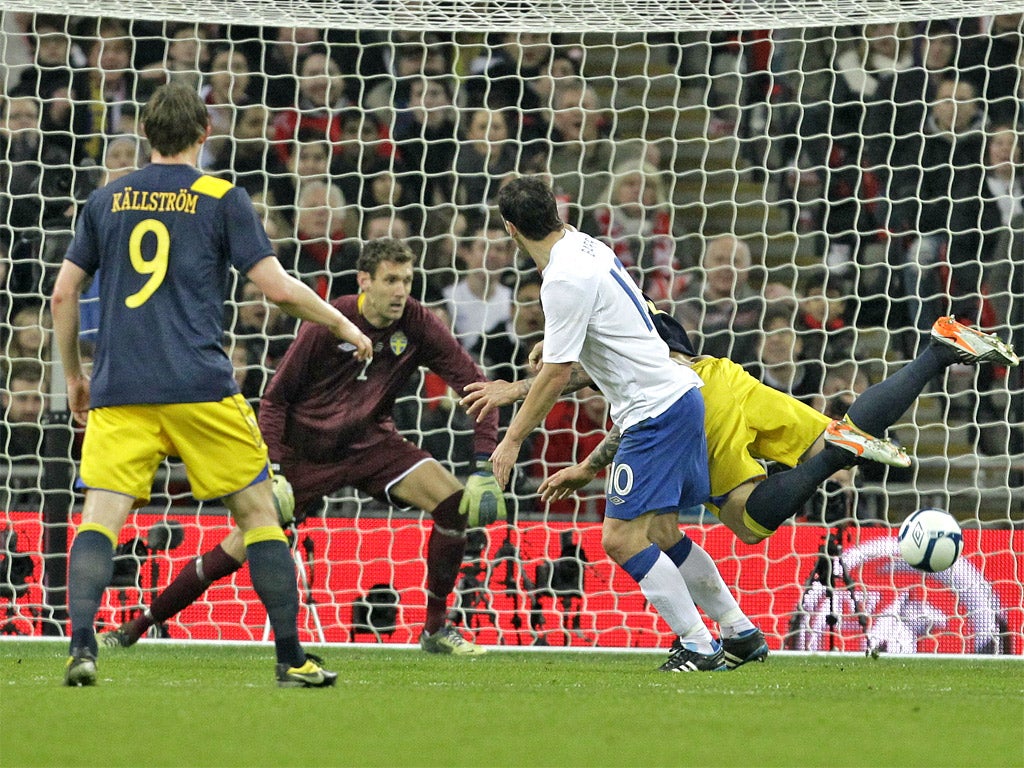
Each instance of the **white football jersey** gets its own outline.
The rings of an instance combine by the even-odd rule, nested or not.
[[[577,231],[568,230],[552,249],[550,261],[543,273],[541,297],[545,317],[544,362],[560,363],[579,362],[609,402],[612,420],[623,431],[645,419],[661,414],[689,389],[702,386],[702,381],[691,368],[674,363],[669,356],[669,350],[654,328],[640,290],[610,248],[596,239]]]

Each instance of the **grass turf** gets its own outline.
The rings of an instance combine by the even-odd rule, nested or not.
[[[496,651],[475,660],[431,656],[409,648],[316,648],[340,674],[337,688],[318,690],[278,689],[273,680],[272,650],[267,646],[147,642],[133,649],[100,653],[98,686],[71,690],[61,686],[65,643],[2,640],[0,650],[0,766],[14,766],[634,766],[1024,766],[1024,664],[1019,660],[773,655],[768,662],[725,673],[655,673],[661,657],[652,654]]]

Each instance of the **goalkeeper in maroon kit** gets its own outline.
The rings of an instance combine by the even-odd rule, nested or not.
[[[260,401],[259,422],[273,463],[281,468],[273,480],[283,523],[300,522],[320,507],[324,495],[349,485],[385,502],[429,511],[434,521],[427,545],[427,608],[419,645],[427,652],[468,656],[484,654],[484,648],[467,640],[446,620],[447,600],[455,585],[466,544],[465,529],[505,518],[505,501],[485,459],[496,448],[497,414],[476,425],[474,446],[479,468],[464,485],[429,454],[399,435],[392,417],[393,401],[422,365],[439,375],[459,394],[470,383],[484,380],[481,371],[445,325],[410,295],[415,256],[398,240],[384,239],[366,243],[357,264],[360,294],[340,297],[332,303],[374,344],[371,360],[354,360],[350,347],[319,326],[304,323]],[[214,582],[242,568],[245,554],[237,528],[215,547],[187,564],[144,613],[100,637],[108,648],[133,645],[153,624],[165,621],[195,601]]]

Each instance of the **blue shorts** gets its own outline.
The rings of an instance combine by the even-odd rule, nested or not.
[[[704,429],[704,403],[699,389],[695,388],[688,391],[661,415],[643,421],[627,429],[623,436],[610,471],[605,516],[617,519],[632,520],[648,512],[669,513],[707,502],[710,492],[706,440]]]

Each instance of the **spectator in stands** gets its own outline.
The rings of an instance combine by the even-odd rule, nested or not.
[[[509,239],[498,217],[477,218],[470,221],[458,251],[462,263],[457,281],[445,289],[444,294],[452,320],[454,335],[468,351],[479,359],[485,335],[502,326],[511,319],[512,290],[502,282],[503,275],[513,264],[514,255],[508,247]]]
[[[401,169],[406,175],[404,182],[411,187],[411,191],[420,204],[428,207],[452,201],[453,175],[458,145],[457,134],[457,113],[454,106],[453,81],[446,77],[415,77],[410,86],[409,107],[396,114],[394,132],[395,147]]]
[[[943,80],[956,75],[956,57],[959,44],[956,27],[946,20],[934,20],[927,23],[922,33],[913,37],[916,45],[913,65],[894,69],[880,76],[877,88],[878,96],[866,114],[865,133],[869,138],[865,151],[874,173],[884,173],[886,166],[904,164],[908,158],[907,152],[916,149],[916,141],[924,129],[928,107],[934,100],[939,85]]]
[[[18,82],[11,91],[12,96],[34,97],[43,107],[40,128],[48,137],[48,145],[59,144],[61,150],[77,162],[85,156],[86,142],[75,137],[87,137],[93,130],[92,114],[86,102],[90,99],[89,73],[86,67],[86,57],[78,47],[73,44],[67,30],[68,17],[46,14],[34,14],[32,24],[35,58],[34,63],[23,70]]]
[[[745,51],[738,31],[717,31],[705,33],[680,33],[668,48],[669,62],[675,65],[683,89],[693,92],[689,99],[697,103],[705,103],[709,110],[707,136],[712,139],[735,134],[737,119],[737,109],[741,96],[741,74],[746,70]]]
[[[311,132],[307,133],[304,129],[293,144],[288,156],[287,166],[290,176],[290,180],[297,188],[315,181],[333,185],[333,178],[331,173],[332,151],[332,144],[317,133]],[[350,203],[345,197],[345,204]]]
[[[551,148],[547,165],[557,197],[564,196],[571,210],[570,223],[589,234],[595,235],[598,230],[594,217],[595,207],[600,204],[610,182],[615,153],[612,145],[603,134],[604,124],[603,107],[596,92],[581,77],[560,82],[555,88],[551,122]]]
[[[511,32],[501,34],[497,44],[486,48],[486,58],[475,63],[476,74],[467,80],[467,100],[470,107],[485,106],[497,110],[509,110],[509,115],[517,117],[515,124],[509,124],[511,135],[530,151],[540,141],[545,139],[548,126],[544,112],[552,106],[541,94],[536,85],[549,76],[551,63],[555,52],[555,35],[543,32]]]
[[[299,245],[296,267],[299,277],[308,283],[322,298],[330,295],[330,263],[341,251],[343,243],[352,226],[347,222],[346,203],[340,189],[323,181],[315,180],[299,185],[296,215],[296,235]]]
[[[222,142],[210,164],[210,169],[224,175],[237,185],[249,192],[250,196],[263,195],[267,207],[284,216],[287,221],[292,221],[294,217],[295,184],[283,162],[269,140],[270,120],[269,110],[262,104],[253,103],[238,107],[232,125],[231,141]]]
[[[243,344],[226,335],[223,347],[231,362],[233,370],[235,382],[240,391],[257,413],[259,396],[262,390],[263,378],[262,363],[256,364],[250,358],[248,348]]]
[[[502,179],[515,170],[520,147],[509,139],[510,135],[509,122],[511,118],[508,111],[481,106],[464,111],[460,120],[463,131],[456,162],[456,184],[454,199],[460,205],[472,207],[489,206],[495,202]]]
[[[452,75],[453,55],[451,45],[432,33],[426,33],[419,39],[395,42],[391,52],[389,70],[379,83],[367,92],[361,101],[362,107],[383,125],[392,125],[395,114],[408,108],[412,82],[421,77],[442,77]]]
[[[252,79],[250,64],[241,52],[232,48],[224,48],[213,54],[206,86],[200,91],[209,112],[212,135],[204,148],[202,164],[205,168],[215,164],[215,158],[231,151],[229,138],[233,131],[233,126],[238,117],[238,109],[252,102],[249,90]]]
[[[560,84],[574,78],[580,78],[580,60],[583,54],[582,50],[577,48],[564,49],[564,47],[553,50],[551,58],[540,69],[539,74],[530,80],[529,85],[539,98],[542,110],[550,110],[553,105],[554,94]],[[547,122],[541,112],[541,126],[546,126]],[[547,138],[542,136],[537,138]]]
[[[1005,328],[1009,323],[1013,304],[1024,302],[1018,287],[1024,275],[1013,273],[1024,271],[1024,260],[1021,255],[1024,244],[1024,171],[1020,130],[1010,124],[994,124],[986,131],[985,164],[979,194],[957,202],[952,211],[950,252],[959,264],[959,284],[964,291],[984,293],[985,299],[980,319],[987,328]],[[1018,318],[1024,307],[1017,306]]]
[[[10,362],[22,360],[47,362],[51,360],[52,352],[52,321],[48,307],[36,300],[30,300],[15,307],[10,320],[10,332],[4,356]]]
[[[346,200],[355,205],[366,205],[371,199],[369,179],[381,173],[387,172],[393,149],[386,128],[373,113],[348,108],[339,115],[339,140],[334,146],[331,169],[334,182],[342,191]]]
[[[795,318],[798,314],[799,304],[799,299],[791,283],[780,279],[770,279],[765,283],[762,293],[766,305],[779,306]]]
[[[70,238],[76,201],[83,201],[95,186],[97,174],[75,167],[62,142],[54,142],[40,128],[41,113],[38,101],[32,97],[9,97],[0,100],[0,239],[11,262],[7,288],[14,294],[38,296],[49,292],[61,258]]]
[[[467,211],[455,205],[440,207],[428,212],[423,220],[421,229],[414,226],[413,230],[422,232],[424,243],[424,251],[422,265],[428,284],[440,291],[453,283],[457,275],[458,249],[467,229],[468,223]]]
[[[520,273],[514,287],[510,318],[503,324],[491,329],[483,341],[480,356],[480,362],[488,378],[516,381],[529,375],[528,356],[535,344],[543,339],[544,317],[540,301],[540,276],[535,272]],[[507,423],[511,418],[502,418],[502,423]]]
[[[751,363],[756,359],[760,322],[765,303],[750,281],[752,258],[748,245],[731,234],[712,238],[707,244],[701,262],[703,279],[693,282],[674,298],[674,316],[686,329],[700,338],[699,350],[701,354],[728,358],[742,365]]]
[[[987,120],[994,122],[1020,123],[1024,118],[1019,109],[1019,102],[1016,98],[1021,77],[1019,59],[1024,50],[1022,39],[1024,32],[1024,13],[1014,12],[992,16],[990,28],[968,38],[964,41],[957,67],[973,85],[976,93],[985,105]]]
[[[957,298],[952,307],[957,315],[976,318],[978,314],[978,286],[967,284],[977,275],[968,262],[978,255],[949,249],[954,209],[968,200],[977,197],[981,184],[984,137],[981,129],[983,116],[974,88],[968,81],[954,77],[941,81],[928,116],[924,134],[918,137],[919,146],[910,163],[893,170],[892,231],[904,235],[909,242],[905,251],[896,250],[892,258],[902,268],[903,294],[910,307],[910,322],[925,337],[935,319],[949,313],[949,300],[944,279],[944,260],[949,263],[951,291]]]
[[[337,62],[329,56],[324,48],[315,48],[300,61],[298,73],[298,95],[295,107],[282,111],[275,122],[274,135],[281,153],[281,159],[287,162],[289,153],[300,134],[310,136],[314,134],[329,141],[332,146],[341,139],[340,114],[352,106],[346,92],[345,79]]]
[[[139,73],[140,85],[144,82],[154,87],[173,80],[186,83],[198,91],[202,85],[203,78],[210,69],[210,58],[209,31],[205,25],[182,23],[171,26],[168,30],[165,53],[162,60],[143,67]]]
[[[584,460],[602,441],[612,425],[608,413],[608,403],[598,390],[591,387],[584,387],[573,394],[558,401],[549,412],[545,419],[543,428],[533,441],[533,460],[528,464],[529,474],[539,481],[559,470]],[[580,502],[571,498],[549,502],[547,510],[557,514],[573,514],[581,504],[594,503],[601,518],[604,511],[603,484],[587,493],[578,492]],[[607,471],[603,467],[594,478],[603,478]]]
[[[283,313],[277,305],[267,301],[263,293],[256,284],[248,280],[243,280],[236,293],[237,308],[234,317],[228,318],[234,344],[245,349],[250,363],[259,364],[273,372],[294,336],[296,323],[291,317]],[[254,394],[259,395],[260,389]]]
[[[0,392],[0,410],[3,414],[0,424],[0,453],[12,458],[36,458],[41,455],[43,434],[41,420],[44,405],[45,383],[42,363],[37,360],[14,360],[0,369],[6,380]]]
[[[41,192],[44,169],[53,175],[62,163],[70,163],[70,156],[52,145],[44,145],[40,126],[41,114],[39,101],[35,97],[11,95],[0,101],[0,193],[0,226],[12,228],[8,238],[13,241],[23,228],[40,227],[44,204]]]
[[[136,92],[136,74],[131,61],[132,48],[127,28],[122,21],[111,18],[99,19],[94,29],[90,23],[86,29],[91,44],[88,51],[88,106],[91,111],[91,131],[84,143],[89,156],[98,162],[102,159],[103,137],[134,131],[136,124],[137,106],[125,113],[125,107],[129,104],[136,104],[139,97]],[[84,142],[81,137],[76,142]]]
[[[661,174],[657,168],[637,160],[628,160],[615,165],[603,205],[596,207],[595,218],[600,238],[608,244],[622,263],[632,273],[649,297],[658,303],[672,299],[673,291],[676,243],[673,233],[672,208]]]
[[[847,308],[847,297],[835,283],[824,279],[824,275],[816,272],[803,283],[796,328],[803,341],[803,352],[806,359],[820,360],[830,364],[849,359],[853,356],[854,330],[848,325]]]
[[[820,411],[824,406],[824,400],[821,394],[825,368],[820,361],[808,359],[803,353],[803,336],[796,331],[788,314],[770,306],[765,311],[762,323],[763,333],[757,348],[757,359],[755,363],[745,366],[754,378],[771,387],[803,402]]]
[[[423,203],[415,196],[421,193],[422,179],[419,174],[403,172],[400,167],[394,172],[383,166],[363,180],[363,194],[360,206],[368,211],[381,208],[399,210],[415,229],[419,229],[418,223],[431,211],[424,211]]]
[[[827,239],[826,265],[835,276],[852,280],[854,266],[868,243],[879,242],[885,219],[886,207],[880,180],[866,160],[864,127],[869,112],[883,96],[879,86],[884,75],[909,67],[913,63],[907,46],[901,44],[903,33],[897,24],[867,24],[855,37],[838,42],[833,64],[836,73],[828,101],[808,106],[799,127],[800,149],[795,163],[800,167],[814,169],[825,200],[817,227],[824,232]]]
[[[34,50],[35,44],[32,33],[33,24],[38,14],[26,11],[5,13],[0,20],[0,33],[5,39],[4,55],[0,59],[0,93],[7,93],[11,92],[25,70],[34,63]]]

